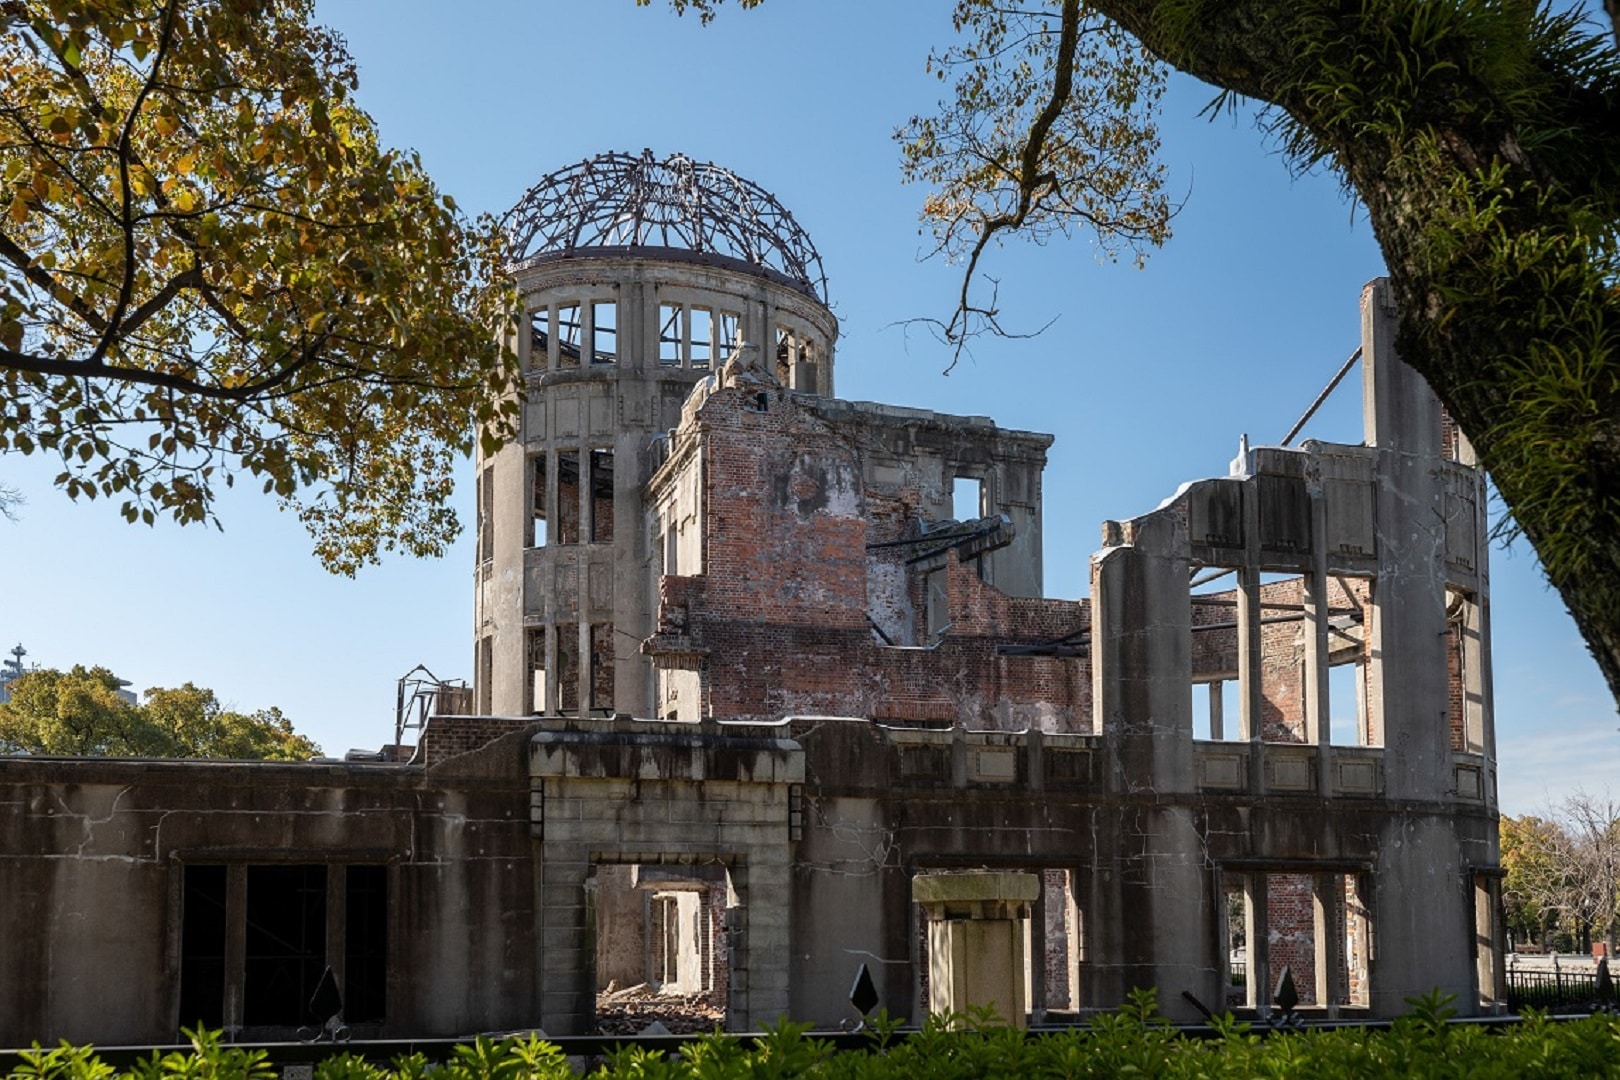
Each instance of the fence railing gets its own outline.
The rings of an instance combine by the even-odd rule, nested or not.
[[[1508,1006],[1515,1011],[1527,1008],[1547,1010],[1570,1006],[1590,1006],[1598,996],[1598,973],[1594,970],[1539,970],[1509,969],[1506,974]]]

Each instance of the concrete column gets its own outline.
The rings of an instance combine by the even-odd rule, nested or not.
[[[1324,799],[1331,798],[1333,793],[1332,751],[1331,746],[1329,610],[1331,606],[1331,582],[1327,572],[1325,503],[1319,493],[1311,498],[1312,569],[1304,578],[1305,647],[1304,652],[1306,724],[1306,739],[1317,747],[1317,794]]]
[[[743,928],[741,948],[733,941],[733,979],[743,973],[743,986],[733,988],[734,1022],[741,1026],[736,1029],[756,1031],[788,1014],[790,1007],[789,973],[792,961],[792,949],[790,913],[792,904],[792,869],[787,850],[754,849],[746,866],[733,869],[733,884],[742,906],[733,912]]]
[[[539,906],[539,961],[538,968],[541,1009],[540,1028],[555,1035],[586,1034],[593,1014],[595,989],[591,975],[593,943],[587,940],[586,883],[590,865],[585,852],[574,845],[543,845],[541,865],[541,902]]]
[[[1247,974],[1247,1005],[1256,1010],[1262,1018],[1269,1016],[1271,1009],[1271,975],[1269,965],[1269,899],[1267,875],[1262,872],[1251,872],[1245,876],[1243,888],[1245,919],[1245,950]]]
[[[1041,889],[1038,875],[1006,872],[978,872],[959,874],[922,874],[913,879],[913,894],[928,918],[929,978],[929,1012],[934,1013],[963,1013],[982,1007],[992,1008],[1007,1025],[1021,1028],[1027,1025],[1025,991],[1025,924]]]
[[[1340,916],[1344,906],[1343,876],[1335,874],[1314,876],[1313,893],[1316,1003],[1325,1006],[1328,1018],[1337,1018],[1344,993],[1344,930]]]

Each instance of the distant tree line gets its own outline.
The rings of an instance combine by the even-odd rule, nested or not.
[[[1614,956],[1620,924],[1620,801],[1606,793],[1601,797],[1578,791],[1558,803],[1547,816],[1502,817],[1500,824],[1502,864],[1506,871],[1504,894],[1508,930],[1515,943],[1586,953],[1594,941],[1605,941],[1609,955]]]
[[[290,720],[274,707],[245,714],[223,706],[213,691],[188,682],[177,688],[148,689],[143,703],[133,703],[118,693],[125,683],[106,668],[77,665],[70,670],[33,670],[9,683],[10,701],[0,705],[0,752],[45,755],[276,760],[304,760],[321,754],[320,746],[295,731]]]

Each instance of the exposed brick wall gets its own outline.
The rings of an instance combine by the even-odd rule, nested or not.
[[[1082,632],[1090,622],[1087,602],[1011,598],[980,580],[977,567],[948,550],[929,563],[942,578],[949,628],[941,637],[928,634],[923,574],[904,568],[916,550],[908,546],[868,548],[916,536],[922,477],[898,491],[868,491],[860,452],[826,422],[775,391],[729,386],[713,393],[698,412],[698,430],[705,441],[703,495],[703,575],[663,578],[658,632],[644,646],[662,668],[682,668],[701,656],[705,712],[729,719],[774,719],[793,714],[843,714],[911,722],[961,723],[977,727],[1086,731],[1090,723],[1090,670],[1085,656],[1017,656],[998,653],[998,646],[1039,644]],[[910,602],[892,604],[882,616],[892,640],[914,641],[929,647],[891,647],[871,627],[868,584],[886,574],[905,574]],[[903,611],[915,621],[908,628],[895,625]]]
[[[1312,877],[1304,874],[1268,874],[1267,879],[1267,907],[1270,984],[1262,989],[1269,999],[1286,964],[1289,968],[1302,1005],[1316,1005],[1315,972],[1314,895]]]
[[[529,719],[479,716],[432,716],[424,727],[420,743],[422,764],[430,766],[446,759],[475,750],[506,734],[526,728],[530,723]]]

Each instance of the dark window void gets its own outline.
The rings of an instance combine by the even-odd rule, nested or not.
[[[548,543],[546,500],[547,477],[547,458],[543,452],[530,458],[530,503],[531,507],[530,546],[543,547]]]
[[[613,541],[614,525],[614,455],[611,449],[590,450],[591,488],[592,501],[591,518],[591,541],[604,543]]]
[[[592,333],[593,337],[591,355],[593,364],[612,364],[616,362],[617,350],[617,306],[615,301],[599,301],[592,304]]]
[[[347,866],[343,993],[345,1018],[350,1024],[380,1022],[386,1017],[387,924],[388,868],[377,865]]]
[[[576,450],[566,450],[557,453],[557,502],[553,518],[555,525],[555,542],[559,544],[576,544],[580,542],[580,453]]]
[[[679,367],[683,358],[683,331],[682,318],[683,310],[679,305],[669,304],[661,304],[659,308],[659,362],[661,366]]]
[[[326,966],[325,949],[327,886],[326,866],[251,866],[247,870],[246,951],[244,972],[243,1021],[247,1027],[303,1025],[323,1019],[310,1016],[307,1006]]]
[[[555,310],[556,317],[555,330],[558,342],[558,366],[562,368],[576,368],[580,366],[583,334],[582,313],[579,304],[559,305]]]
[[[536,713],[544,713],[546,706],[545,701],[546,679],[546,627],[528,627],[525,632],[528,669],[530,673],[531,699],[531,710]]]
[[[591,710],[611,711],[614,707],[614,649],[612,624],[597,624],[590,627],[591,653]]]
[[[225,975],[226,927],[226,870],[224,866],[190,865],[185,867],[182,906],[183,913],[180,994],[180,1025],[185,1028],[201,1026],[219,1030],[225,1026],[223,1011]]]
[[[578,664],[579,638],[578,623],[563,623],[557,625],[557,670],[559,711],[568,714],[578,713],[579,705]]]
[[[550,334],[549,327],[549,309],[541,309],[531,313],[530,344],[528,366],[530,370],[541,371],[546,370],[548,363]]]

